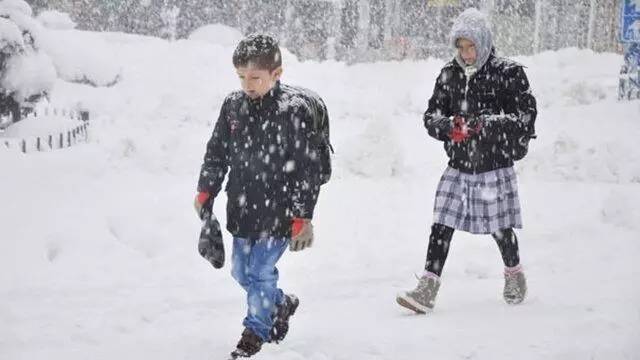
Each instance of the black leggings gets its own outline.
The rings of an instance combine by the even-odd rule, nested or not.
[[[452,237],[454,232],[453,228],[437,223],[432,226],[427,252],[425,269],[430,272],[440,276],[447,257]],[[520,263],[517,236],[512,228],[508,228],[496,232],[492,234],[500,250],[505,267],[512,267],[516,266]]]

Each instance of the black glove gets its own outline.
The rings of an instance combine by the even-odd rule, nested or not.
[[[211,205],[208,200],[202,207],[200,214],[202,221],[202,227],[198,244],[198,250],[201,256],[213,265],[214,268],[219,269],[224,266],[225,258],[225,252],[222,234],[220,225],[216,217],[211,210],[212,204]]]

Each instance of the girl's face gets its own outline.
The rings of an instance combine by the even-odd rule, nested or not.
[[[472,65],[476,62],[477,56],[475,44],[470,40],[465,38],[461,38],[457,40],[456,45],[459,54],[461,58],[462,58],[466,65]]]

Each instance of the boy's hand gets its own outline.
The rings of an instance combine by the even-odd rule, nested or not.
[[[201,219],[202,217],[202,212],[203,208],[207,202],[210,198],[211,197],[209,193],[203,192],[199,192],[196,196],[194,200],[194,207],[196,212]]]
[[[292,230],[291,234],[292,236],[290,244],[290,251],[300,251],[312,246],[314,238],[313,230],[313,226],[310,219],[294,218],[292,222]]]

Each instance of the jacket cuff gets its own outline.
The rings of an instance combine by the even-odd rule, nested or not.
[[[314,208],[313,206],[309,206],[306,204],[300,203],[298,202],[294,202],[292,214],[294,219],[295,218],[311,219],[313,218]]]

